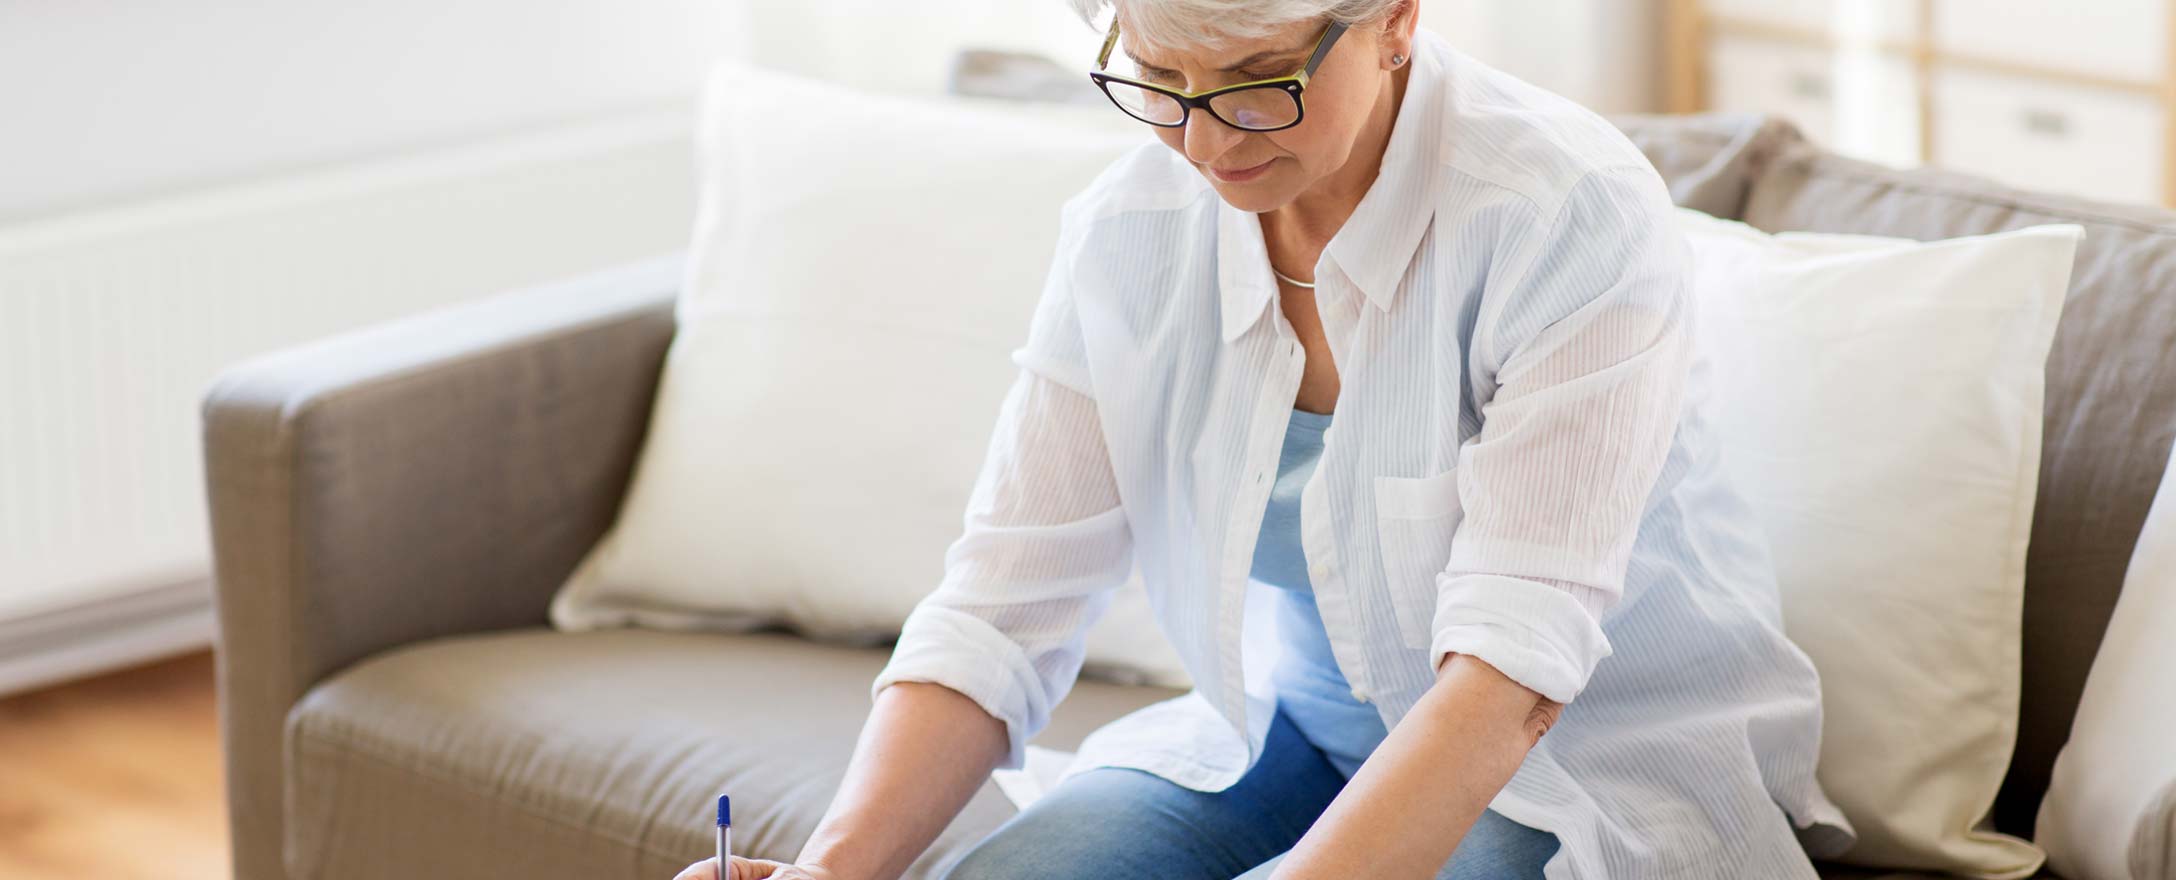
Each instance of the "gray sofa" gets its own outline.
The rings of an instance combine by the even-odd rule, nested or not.
[[[639,446],[662,359],[672,335],[678,258],[669,256],[595,276],[476,301],[257,358],[226,371],[202,406],[222,633],[218,658],[236,874],[239,879],[467,877],[661,880],[709,849],[708,797],[724,788],[747,806],[738,837],[749,854],[789,860],[821,814],[847,760],[885,651],[818,644],[785,632],[713,637],[636,631],[560,634],[546,626],[547,599],[612,520]],[[2029,560],[2022,734],[1993,822],[2026,837],[2176,430],[2176,214],[2019,191],[1944,172],[1887,170],[1824,153],[1777,120],[1710,116],[1619,118],[1688,205],[1759,226],[1935,238],[2062,220],[2088,228],[2048,373],[2045,451]],[[1175,692],[1083,680],[1037,742],[1067,749],[1102,721]],[[989,784],[909,875],[926,878],[1013,810]],[[1833,867],[1834,877],[1905,877]]]

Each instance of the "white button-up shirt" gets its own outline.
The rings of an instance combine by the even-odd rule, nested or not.
[[[1470,59],[1424,26],[1378,177],[1315,264],[1315,302],[1342,388],[1317,467],[1302,493],[1301,533],[1316,599],[1339,669],[1393,727],[1429,688],[1444,653],[1468,653],[1568,708],[1491,805],[1510,819],[1560,837],[1548,877],[1814,877],[1803,849],[1833,853],[1850,841],[1849,827],[1812,778],[1821,721],[1816,671],[1783,634],[1766,542],[1720,469],[1690,323],[1688,252],[1664,184],[1637,149],[1603,118]],[[871,694],[898,680],[936,681],[967,695],[1007,726],[1011,769],[1077,678],[1085,632],[1137,564],[1160,626],[1194,678],[1194,690],[1122,717],[1088,736],[1068,774],[1106,765],[1138,768],[1199,791],[1224,789],[1260,755],[1275,695],[1247,685],[1259,664],[1241,638],[1251,559],[1307,354],[1279,305],[1257,215],[1229,206],[1183,157],[1156,141],[1126,154],[1065,205],[1054,259],[964,520],[939,587],[915,608]]]

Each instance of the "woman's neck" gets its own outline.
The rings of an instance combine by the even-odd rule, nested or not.
[[[1336,232],[1351,215],[1377,177],[1414,63],[1410,62],[1393,70],[1386,79],[1361,135],[1356,140],[1347,163],[1284,206],[1261,214],[1261,225],[1272,264],[1300,279],[1311,280],[1291,270],[1308,271]]]

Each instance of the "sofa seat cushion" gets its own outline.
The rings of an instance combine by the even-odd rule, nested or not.
[[[315,687],[293,709],[287,721],[287,860],[291,877],[498,877],[662,880],[713,849],[710,811],[720,790],[737,800],[736,850],[745,855],[790,860],[819,821],[840,781],[869,706],[868,686],[889,651],[826,646],[781,633],[710,635],[627,630],[572,634],[535,629],[433,640],[371,657]],[[1082,680],[1058,709],[1037,744],[1069,750],[1101,723],[1179,691]],[[906,877],[934,877],[954,857],[1015,812],[997,786],[989,783]]]
[[[563,633],[540,628],[431,640],[371,657],[313,688],[289,715],[286,734],[289,875],[326,880],[391,877],[520,877],[526,880],[663,880],[712,850],[710,807],[721,789],[736,797],[736,850],[744,855],[789,860],[817,825],[840,781],[869,706],[867,688],[888,651],[822,645],[788,634],[705,635],[633,630]],[[1060,705],[1035,744],[1068,751],[1100,724],[1178,691],[1082,680]],[[995,784],[987,784],[905,877],[936,878],[963,851],[1016,812]],[[1939,880],[1933,876],[1822,867],[1829,880]]]

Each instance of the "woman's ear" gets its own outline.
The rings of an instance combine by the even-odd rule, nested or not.
[[[1386,66],[1393,69],[1411,61],[1419,12],[1418,0],[1403,0],[1384,21],[1383,28],[1379,40],[1383,51]]]

